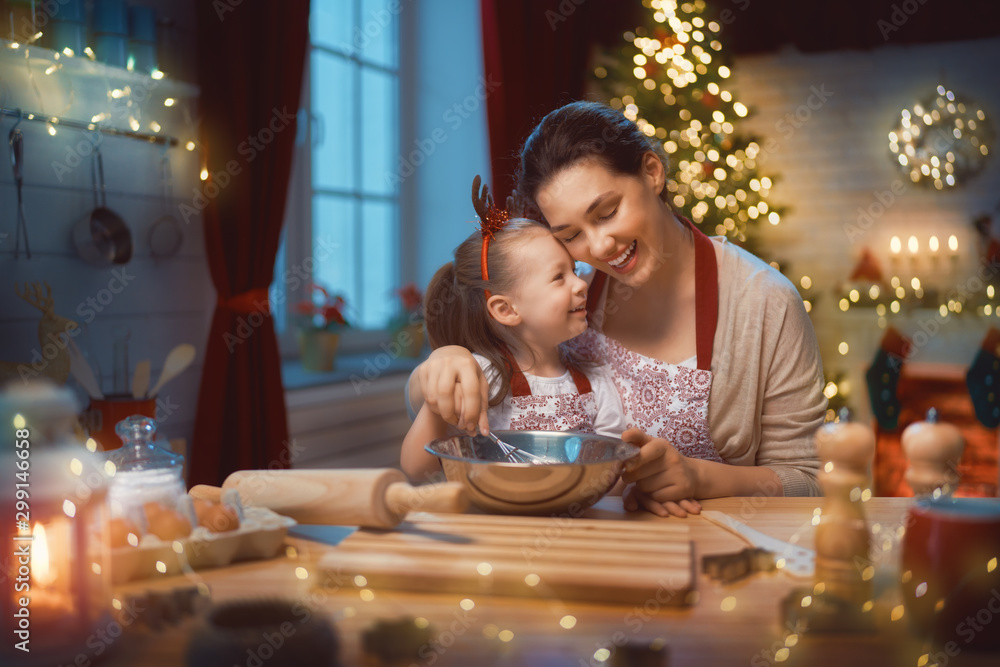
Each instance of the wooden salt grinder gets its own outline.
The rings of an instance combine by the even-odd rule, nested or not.
[[[935,497],[952,493],[959,482],[958,463],[964,451],[965,443],[959,428],[952,424],[939,423],[936,409],[930,408],[925,421],[912,423],[904,430],[901,439],[902,447],[909,463],[905,478],[913,491],[914,496],[931,495]]]
[[[872,578],[874,573],[869,556],[870,535],[865,516],[862,497],[870,491],[870,471],[875,451],[875,436],[871,429],[861,424],[848,422],[848,415],[844,409],[839,423],[827,423],[819,429],[815,437],[816,447],[822,466],[817,478],[824,492],[825,499],[821,517],[815,536],[816,558],[816,584],[822,583],[825,595],[844,602],[857,603],[859,609],[864,602],[872,599]]]

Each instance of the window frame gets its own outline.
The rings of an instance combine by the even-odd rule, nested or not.
[[[322,132],[322,120],[312,109],[312,57],[315,50],[351,60],[356,89],[360,89],[361,65],[397,76],[398,134],[397,153],[413,139],[415,123],[412,114],[404,114],[403,109],[411,108],[415,97],[415,33],[417,21],[414,11],[399,11],[398,16],[398,68],[394,69],[365,59],[358,53],[349,54],[335,48],[310,42],[306,50],[296,139],[283,228],[283,257],[276,262],[276,279],[279,268],[288,276],[281,290],[272,290],[272,308],[286,324],[278,334],[279,351],[283,359],[299,358],[299,353],[291,310],[291,305],[308,297],[304,287],[314,278],[306,259],[313,257],[313,200],[316,195],[331,194],[354,197],[355,203],[355,229],[362,224],[362,201],[395,201],[397,208],[396,285],[401,286],[415,280],[417,260],[416,237],[412,203],[416,200],[414,179],[403,179],[395,196],[364,194],[360,181],[352,191],[338,191],[326,188],[315,188],[312,179],[313,150],[318,133]],[[351,329],[341,332],[339,351],[346,353],[363,353],[377,350],[390,342],[391,334],[387,329]],[[362,100],[356,95],[350,102],[355,105],[355,129],[353,133],[355,162],[352,168],[360,170]],[[354,0],[359,11],[361,0]],[[348,318],[352,306],[348,303]]]

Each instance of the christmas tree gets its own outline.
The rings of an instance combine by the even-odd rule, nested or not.
[[[724,235],[759,255],[749,230],[762,220],[778,225],[781,213],[767,203],[773,179],[758,173],[757,162],[762,148],[752,137],[736,134],[736,123],[748,115],[748,107],[737,101],[731,89],[731,62],[720,40],[722,25],[703,0],[678,3],[673,0],[642,0],[649,11],[647,24],[625,34],[622,48],[598,53],[593,74],[597,95],[625,113],[644,133],[659,140],[671,161],[668,186],[674,208],[698,225],[708,235]]]

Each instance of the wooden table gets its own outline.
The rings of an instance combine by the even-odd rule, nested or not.
[[[459,605],[464,596],[375,590],[365,593],[351,582],[337,589],[320,585],[316,562],[350,531],[334,527],[298,527],[289,535],[290,556],[199,572],[191,578],[209,585],[214,601],[266,596],[298,597],[311,608],[334,618],[342,643],[343,665],[365,664],[361,656],[360,633],[377,620],[409,616],[429,619],[433,641],[422,650],[422,659],[400,664],[547,666],[604,665],[594,657],[601,647],[648,644],[661,639],[669,648],[669,665],[845,665],[914,666],[933,663],[936,650],[911,633],[906,618],[892,621],[893,611],[899,612],[899,538],[910,498],[875,498],[866,503],[867,517],[873,533],[871,559],[876,567],[874,616],[878,630],[871,634],[791,635],[780,618],[779,601],[800,583],[779,572],[757,574],[730,586],[717,583],[700,574],[700,558],[706,554],[732,552],[745,546],[740,539],[703,519],[660,519],[647,513],[623,514],[620,498],[605,498],[584,516],[642,521],[688,521],[695,547],[697,603],[685,608],[666,607],[653,589],[645,604],[624,606],[535,599],[471,596],[474,606],[468,610]],[[811,547],[814,530],[812,519],[822,499],[749,497],[705,501],[705,508],[723,511],[769,535]],[[197,620],[190,620],[163,632],[130,627],[103,665],[184,665],[184,651]],[[191,584],[183,576],[136,582],[115,589],[119,597]],[[999,655],[966,652],[957,656],[942,655],[941,665],[996,665]],[[919,662],[924,653],[930,653],[930,660]]]

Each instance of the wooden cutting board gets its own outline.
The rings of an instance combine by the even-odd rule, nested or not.
[[[331,585],[346,588],[365,587],[436,593],[499,595],[640,605],[652,600],[665,607],[691,604],[695,578],[692,545],[686,521],[657,522],[419,513],[410,513],[407,520],[391,531],[359,529],[319,561],[319,568],[326,574]]]

